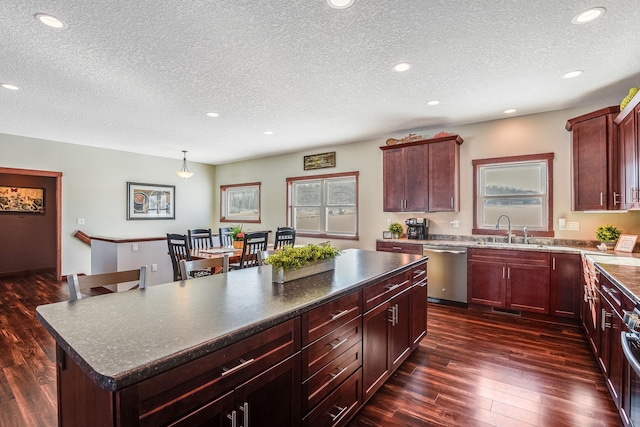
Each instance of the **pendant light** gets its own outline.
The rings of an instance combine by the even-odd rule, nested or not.
[[[186,161],[186,155],[187,151],[186,150],[182,150],[183,154],[183,162],[181,170],[177,171],[176,174],[180,177],[184,179],[190,178],[195,174],[191,172],[188,169]]]

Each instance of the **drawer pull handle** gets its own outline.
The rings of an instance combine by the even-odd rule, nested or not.
[[[230,414],[227,414],[227,418],[231,421],[231,427],[237,427],[237,413],[234,409]]]
[[[417,270],[414,275],[414,279],[425,274],[426,274],[426,270],[422,269],[421,270]]]
[[[333,422],[334,421],[340,418],[346,410],[347,410],[348,406],[342,407],[342,408],[336,405],[334,407],[340,411],[336,414],[335,415],[330,413],[328,414],[331,418]]]
[[[387,292],[389,292],[394,290],[403,285],[401,284],[394,284],[396,285],[391,285],[386,287]]]
[[[398,250],[399,251],[403,249],[404,248],[400,247],[395,246],[391,248],[394,250]]]
[[[239,370],[244,368],[251,364],[256,360],[252,358],[253,359],[246,360],[240,359],[240,364],[230,369],[225,367],[222,368],[223,371],[221,375],[223,377],[231,374],[238,371]]]
[[[349,367],[345,367],[341,369],[337,368],[340,370],[336,373],[331,373],[330,376],[332,377],[332,381],[345,372],[348,368]]]
[[[345,338],[341,340],[340,340],[336,343],[331,343],[330,345],[332,349],[333,350],[334,350],[346,342],[349,339]]]
[[[335,314],[331,315],[331,320],[335,320],[349,313],[349,310],[343,310]]]

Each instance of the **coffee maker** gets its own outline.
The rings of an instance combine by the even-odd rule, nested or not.
[[[425,218],[410,218],[404,221],[407,228],[406,234],[408,239],[427,240],[428,236],[428,225],[429,221]]]

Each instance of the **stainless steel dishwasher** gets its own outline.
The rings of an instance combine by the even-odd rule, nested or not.
[[[464,247],[455,247],[428,245],[423,245],[423,254],[429,258],[427,264],[428,288],[428,299],[433,302],[443,302],[450,301],[463,303],[467,303],[467,249]]]

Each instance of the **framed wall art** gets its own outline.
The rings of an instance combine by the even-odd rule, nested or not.
[[[312,155],[304,156],[304,170],[311,170],[315,169],[335,167],[336,165],[336,151]]]
[[[261,182],[254,182],[252,183],[246,183],[220,186],[221,215],[220,222],[238,222],[257,223],[261,222]]]
[[[14,187],[0,186],[0,212],[6,213],[25,214],[45,214],[45,192],[44,188]]]
[[[141,183],[127,182],[127,220],[167,219],[175,219],[175,186],[171,185],[164,185]]]

